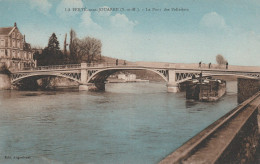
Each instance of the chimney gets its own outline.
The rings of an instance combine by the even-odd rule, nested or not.
[[[16,21],[14,24],[14,27],[17,27]]]

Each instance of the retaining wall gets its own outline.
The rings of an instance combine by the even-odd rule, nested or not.
[[[260,90],[260,80],[258,79],[239,78],[237,80],[238,85],[237,83],[238,93],[238,102],[241,103],[249,98]]]
[[[260,103],[260,91],[253,96],[245,101],[237,107],[225,115],[188,141],[183,145],[175,151],[160,162],[160,164],[171,163],[250,163],[254,161],[256,156],[256,149],[258,145],[259,139],[259,128],[257,119]]]

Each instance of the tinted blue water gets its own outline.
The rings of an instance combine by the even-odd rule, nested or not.
[[[156,163],[180,146],[186,141],[214,121],[232,109],[237,105],[236,99],[236,82],[228,82],[228,93],[217,102],[207,103],[188,101],[185,98],[185,93],[167,93],[165,84],[155,83],[132,83],[110,84],[106,84],[106,92],[100,93],[71,91],[37,91],[33,92],[25,91],[0,91],[0,163],[27,163],[50,163],[79,164],[92,163],[96,164],[105,163],[123,163],[130,164],[135,163],[146,164]],[[16,159],[21,156],[23,159]]]

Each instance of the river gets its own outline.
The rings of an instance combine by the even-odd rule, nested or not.
[[[15,90],[7,91],[0,91],[0,163],[21,164],[35,163],[42,164],[49,163],[56,164],[83,164],[87,163],[100,164],[106,163],[111,164],[123,163],[128,164],[149,164],[158,162],[193,136],[232,109],[237,106],[237,99],[236,82],[227,82],[227,94],[218,101],[209,103],[203,102],[187,101],[185,98],[185,93],[168,93],[165,84],[161,83],[128,83],[106,84],[106,92],[80,92],[76,89],[72,90],[44,91],[19,91]]]

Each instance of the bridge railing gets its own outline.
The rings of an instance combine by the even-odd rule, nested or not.
[[[43,66],[39,66],[34,68],[30,67],[24,67],[23,70],[46,70],[61,69],[66,69],[75,68],[79,68],[82,66],[79,64],[69,64],[67,65],[55,65]]]
[[[106,62],[104,63],[98,64],[95,66],[102,67],[109,67],[112,66],[110,67],[117,66],[132,66],[137,64],[129,63],[120,63],[110,62]]]
[[[30,67],[25,67],[21,70],[47,70],[64,69],[81,68],[81,64],[70,64],[66,65],[56,65],[42,66],[34,67],[36,68]],[[135,64],[127,63],[119,63],[105,62],[103,63],[87,63],[87,67],[104,67],[121,66],[131,66]]]

